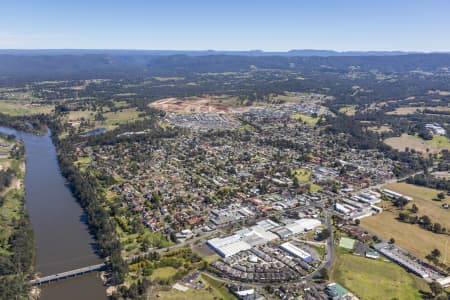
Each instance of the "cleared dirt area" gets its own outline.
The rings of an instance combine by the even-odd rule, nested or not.
[[[161,99],[150,104],[151,107],[166,111],[178,113],[234,113],[247,111],[250,107],[241,107],[233,106],[232,99],[224,99],[226,100],[210,97],[212,98],[206,97],[199,98],[169,98]]]
[[[429,149],[429,153],[438,153],[441,149],[417,137],[405,134],[403,134],[399,137],[395,137],[384,140],[384,143],[400,151],[405,151],[405,148],[413,149],[422,153],[426,153],[426,149]]]

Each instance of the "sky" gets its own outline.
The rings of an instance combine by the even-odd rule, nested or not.
[[[394,50],[431,52],[436,51],[450,51],[450,0],[260,0],[67,0],[1,0],[0,5],[0,49],[137,49],[160,50],[246,50],[284,51],[295,49],[322,49],[342,51],[355,50]]]

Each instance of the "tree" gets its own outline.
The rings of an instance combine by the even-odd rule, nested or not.
[[[445,199],[445,195],[444,192],[441,192],[437,194],[437,199],[439,199],[441,201]]]
[[[441,294],[443,290],[442,286],[438,283],[438,282],[434,281],[430,283],[430,288],[432,292],[435,296]]]
[[[432,249],[431,255],[436,258],[437,258],[441,256],[441,254],[440,250],[436,249],[434,249],[433,251]]]
[[[440,223],[435,223],[433,227],[433,231],[437,233],[441,233],[442,231],[442,227]]]
[[[330,235],[330,234],[329,230],[325,228],[326,229],[324,229],[317,235],[317,239],[320,241],[327,239]]]
[[[355,220],[355,225],[358,226],[360,225],[360,220],[358,219]]]
[[[413,213],[417,213],[419,210],[419,208],[414,204],[413,203],[411,210]]]
[[[395,239],[394,238],[390,238],[389,243],[391,244],[395,244]]]

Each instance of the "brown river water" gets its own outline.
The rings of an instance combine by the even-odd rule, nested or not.
[[[95,241],[89,233],[88,228],[84,221],[85,215],[82,209],[70,192],[67,182],[60,171],[56,155],[55,147],[48,132],[45,136],[38,136],[15,131],[4,127],[0,127],[0,132],[14,134],[25,142],[26,158],[26,174],[25,178],[26,200],[26,205],[34,231],[36,246],[36,272],[42,276],[59,273],[91,265],[100,263],[101,259],[96,255]],[[105,288],[97,273],[90,274],[42,286],[41,300],[76,299],[90,300],[106,299]]]

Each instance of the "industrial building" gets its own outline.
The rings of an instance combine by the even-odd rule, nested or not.
[[[301,249],[289,242],[286,242],[282,244],[279,247],[290,254],[300,258],[304,261],[306,262],[310,262],[313,260],[312,255]]]
[[[394,199],[398,199],[403,198],[409,201],[413,200],[413,198],[404,195],[393,191],[388,189],[383,189],[381,192],[389,197],[393,198]]]
[[[248,250],[254,246],[264,244],[268,242],[278,238],[278,236],[271,232],[269,230],[280,225],[270,220],[264,220],[257,223],[258,224],[249,228],[245,228],[238,231],[233,235],[222,238],[214,238],[207,241],[207,244],[216,252],[223,257],[228,257],[238,253],[245,250]]]
[[[286,225],[285,228],[291,232],[293,234],[303,233],[314,229],[321,225],[320,221],[321,220],[304,218],[305,219],[300,219]]]

